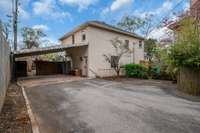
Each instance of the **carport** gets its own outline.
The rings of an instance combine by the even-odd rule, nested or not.
[[[65,52],[65,58],[63,62],[54,62],[38,61],[34,61],[35,63],[34,68],[35,66],[35,71],[33,75],[43,75],[62,74],[72,74],[77,73],[78,70],[79,75],[83,76],[87,76],[87,54],[88,44],[80,44],[78,45],[68,45],[66,46],[62,45],[58,45],[49,47],[32,49],[27,49],[14,52],[15,62],[15,72],[17,75],[15,76],[23,76],[27,75],[29,76],[31,74],[28,74],[30,67],[28,62],[30,62],[34,56],[47,54],[52,53],[61,52]],[[23,66],[19,65],[22,64],[23,64]],[[26,59],[25,61],[23,60]],[[23,75],[22,73],[23,71]]]

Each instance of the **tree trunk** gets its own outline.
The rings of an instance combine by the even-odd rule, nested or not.
[[[152,66],[152,61],[150,59],[149,61],[148,74],[151,79],[152,77],[152,72],[151,71],[152,67],[151,64]]]
[[[116,70],[117,76],[118,78],[120,75],[120,70]]]

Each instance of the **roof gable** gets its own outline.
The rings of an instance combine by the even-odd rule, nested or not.
[[[94,27],[106,30],[113,32],[114,32],[125,35],[139,39],[144,40],[144,38],[134,33],[128,32],[119,28],[113,26],[105,23],[104,22],[94,21],[91,21],[87,22],[79,26],[70,32],[66,33],[64,36],[59,39],[59,40],[63,40],[68,37],[77,32],[90,26],[93,27]]]

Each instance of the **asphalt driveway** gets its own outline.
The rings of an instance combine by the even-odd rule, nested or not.
[[[66,82],[61,82],[50,84],[44,84],[40,83],[33,86],[26,85],[25,89],[31,104],[32,110],[38,123],[40,132],[43,133],[200,133],[200,102],[195,102],[177,97],[169,92],[168,90],[173,89],[174,86],[168,82],[160,81],[152,81],[140,80],[117,82],[98,79],[85,79],[81,80]]]

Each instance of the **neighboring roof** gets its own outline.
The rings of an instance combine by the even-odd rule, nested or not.
[[[96,21],[91,21],[87,22],[79,26],[70,32],[67,33],[62,37],[58,40],[62,40],[70,36],[76,32],[89,26],[90,26],[103,29],[106,30],[114,32],[121,34],[122,34],[133,37],[139,39],[144,40],[144,38],[134,33],[129,32],[113,26],[105,23],[104,22]]]
[[[74,45],[75,44],[65,46],[63,45],[56,45],[54,46],[41,48],[27,49],[16,51],[14,53],[15,57],[21,57],[30,56],[39,55],[51,53],[60,52],[65,51],[67,49],[75,47],[87,46],[89,44],[80,43],[82,44]]]

